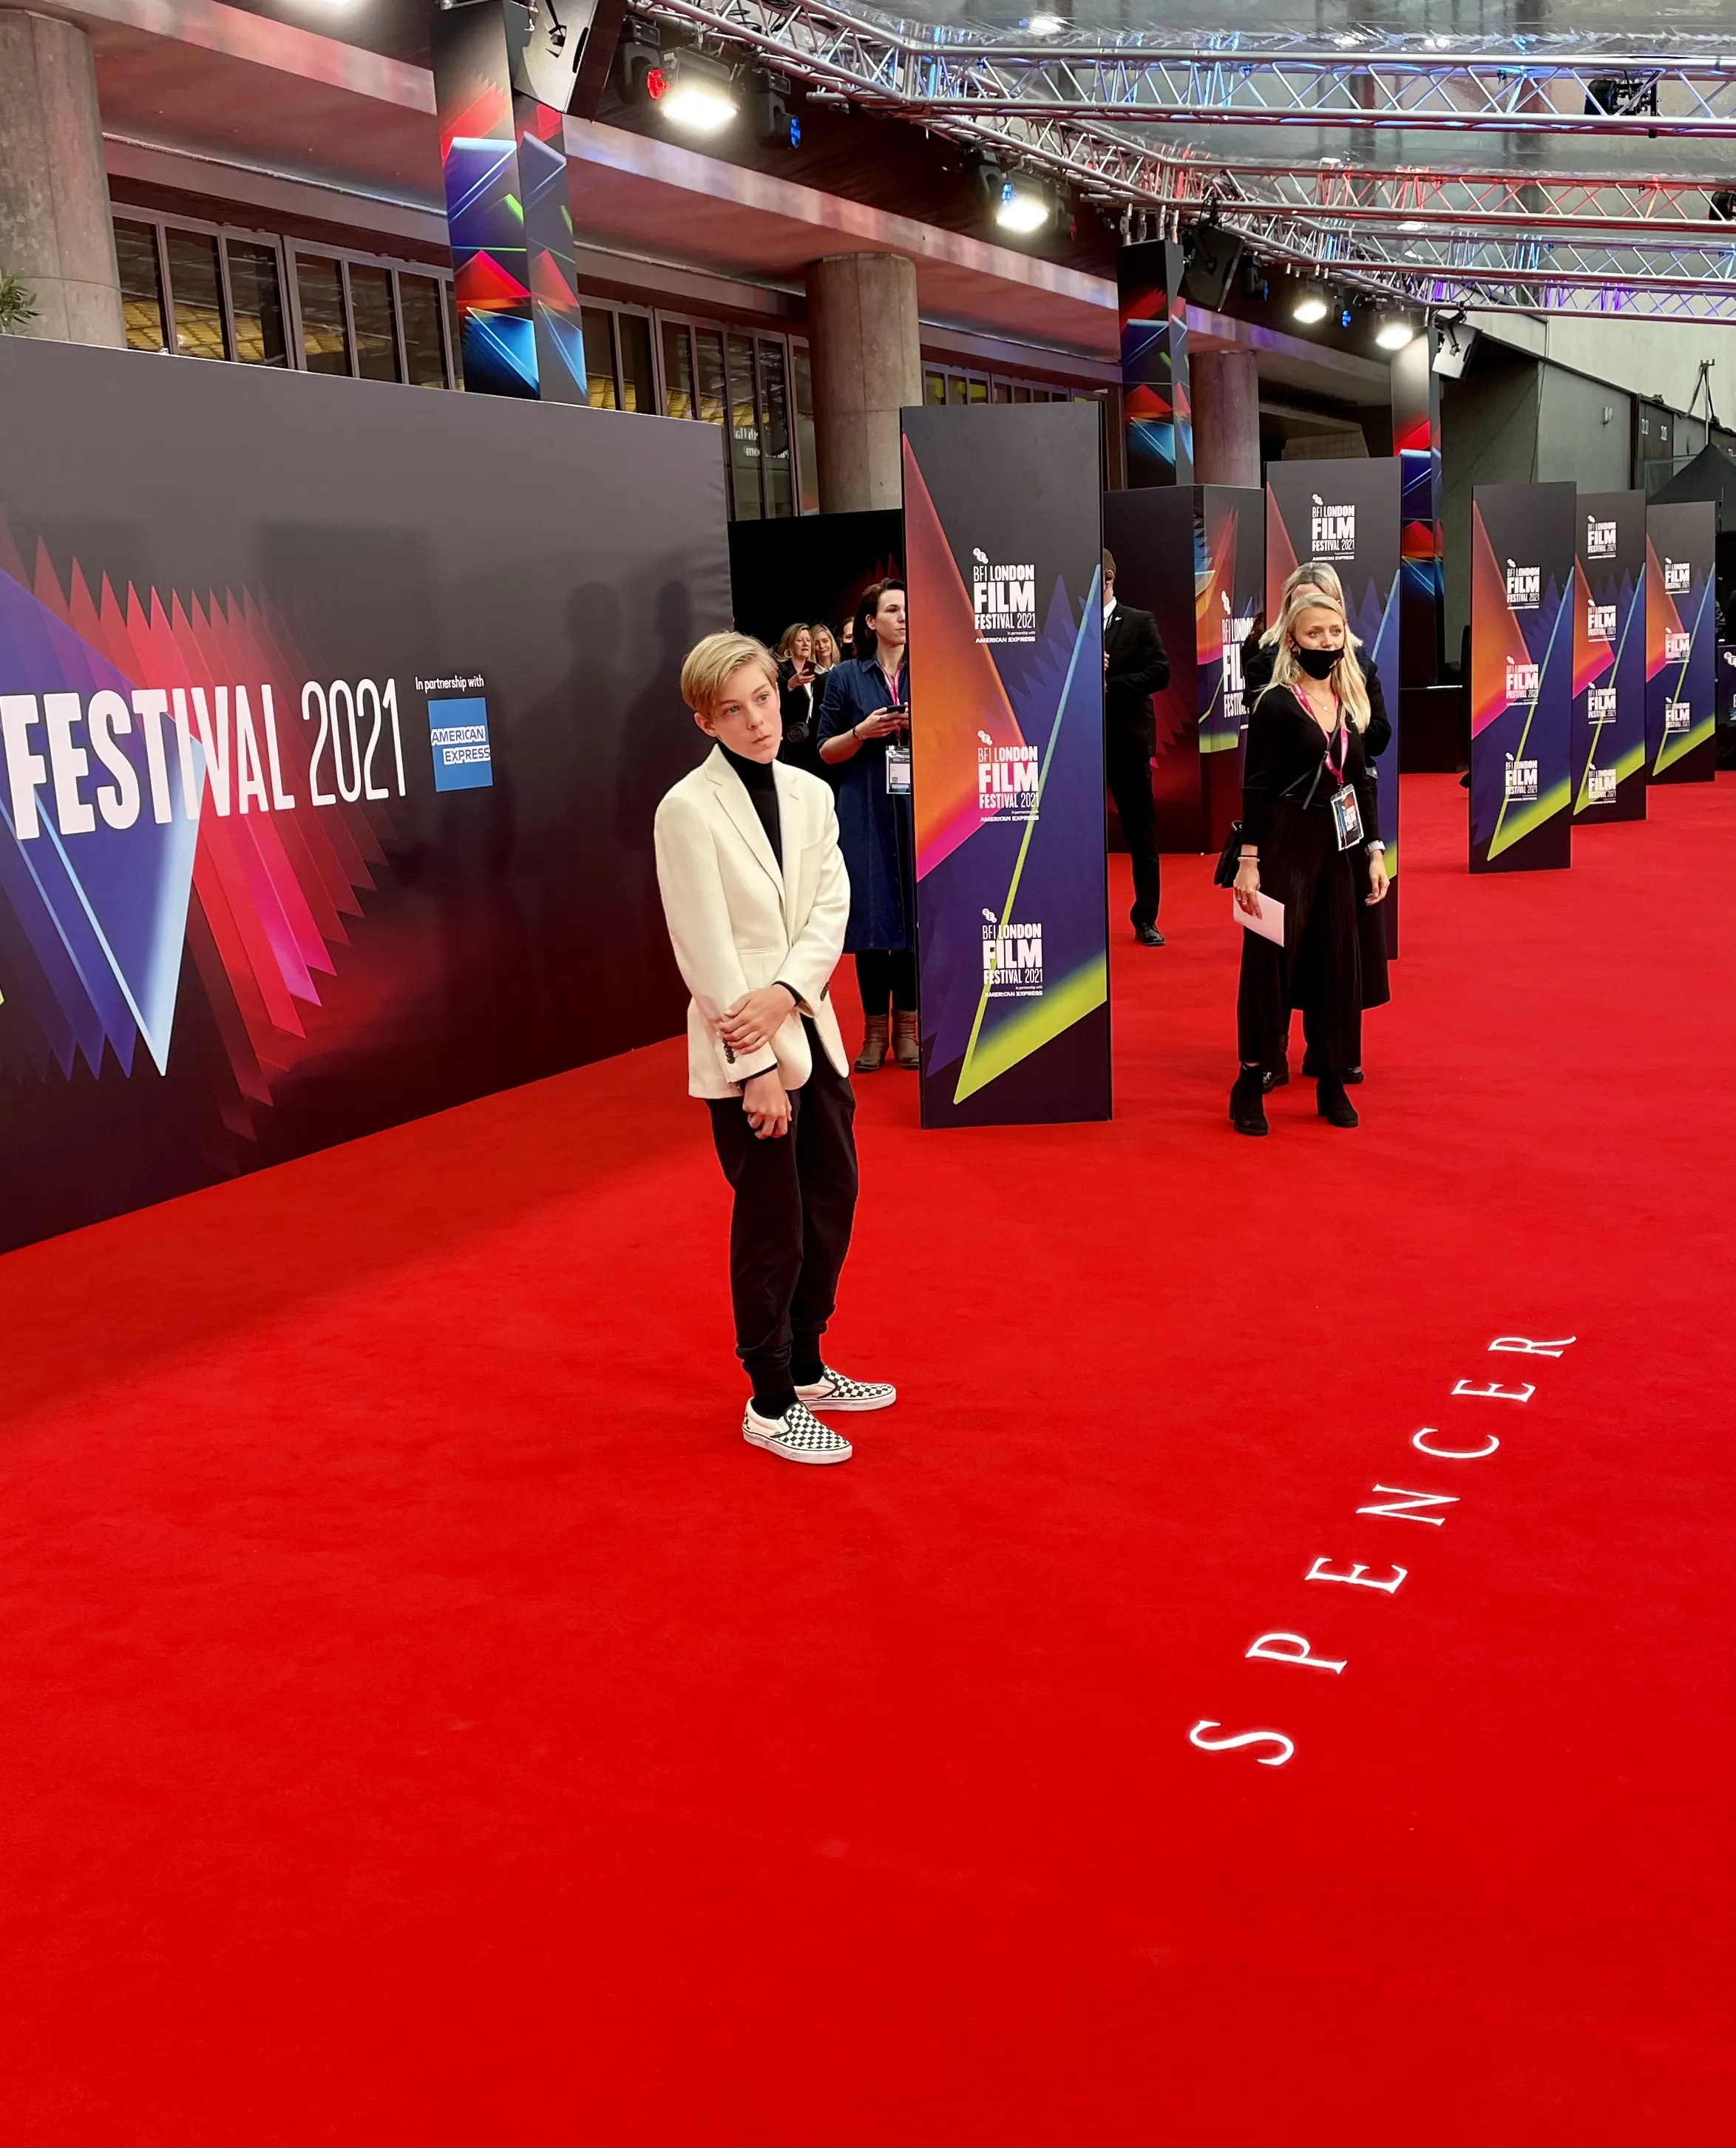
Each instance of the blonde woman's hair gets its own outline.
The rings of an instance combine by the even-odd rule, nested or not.
[[[812,630],[807,623],[798,621],[785,628],[776,645],[775,654],[780,661],[787,661],[791,660],[795,643],[798,636],[805,634],[812,640]]]
[[[826,661],[829,668],[841,661],[841,653],[835,636],[830,628],[823,623],[817,623],[811,627],[810,631],[817,656],[822,639],[829,653]]]
[[[711,717],[728,680],[745,665],[756,665],[775,686],[778,682],[777,664],[768,650],[758,640],[736,632],[708,635],[690,650],[682,667],[679,688],[685,703],[697,714]]]
[[[1345,609],[1342,581],[1336,569],[1327,562],[1311,560],[1296,566],[1287,579],[1280,599],[1280,616],[1295,590],[1305,585],[1323,591],[1342,611]],[[1279,629],[1275,625],[1268,627],[1261,635],[1261,645],[1273,645],[1278,639]]]
[[[1322,609],[1337,613],[1345,626],[1345,641],[1338,661],[1328,675],[1355,730],[1365,731],[1370,720],[1370,704],[1365,677],[1356,653],[1359,642],[1350,629],[1336,571],[1321,563],[1312,563],[1306,569],[1299,569],[1287,580],[1279,619],[1262,639],[1276,645],[1272,675],[1267,690],[1281,686],[1294,690],[1296,681],[1304,675],[1292,646],[1291,637],[1297,619],[1308,610]],[[1323,578],[1331,575],[1331,590]]]

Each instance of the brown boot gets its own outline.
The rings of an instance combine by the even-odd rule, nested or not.
[[[897,1066],[906,1069],[920,1069],[921,1057],[917,1014],[914,1011],[895,1011],[893,1057]]]
[[[862,1072],[878,1071],[883,1066],[887,1056],[889,1036],[889,1020],[886,1015],[866,1017],[865,1038],[861,1050],[854,1062],[854,1071]]]

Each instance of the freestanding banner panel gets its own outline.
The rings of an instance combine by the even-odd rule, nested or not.
[[[656,800],[703,750],[677,690],[685,649],[729,619],[722,468],[710,426],[5,338],[0,354],[0,1243],[18,1245],[675,1032],[685,999],[663,931],[650,841]]]
[[[1571,864],[1572,729],[1576,489],[1571,484],[1478,486],[1473,493],[1472,545],[1472,740],[1470,779],[1470,866],[1473,871],[1559,868]]]
[[[1083,403],[921,408],[903,412],[904,501],[911,634],[909,666],[916,847],[923,1124],[928,1127],[1102,1119],[1111,1115],[1101,580],[1100,406]]]
[[[1362,644],[1362,660],[1377,665],[1382,698],[1393,731],[1387,750],[1376,761],[1381,830],[1392,886],[1383,911],[1388,956],[1397,955],[1400,841],[1398,781],[1401,645],[1402,608],[1400,459],[1393,458],[1369,460],[1283,461],[1270,464],[1267,480],[1265,610],[1268,626],[1278,619],[1284,583],[1297,565],[1315,560],[1334,566],[1344,589],[1349,625]]]
[[[1648,509],[1647,749],[1651,782],[1712,780],[1715,774],[1716,624],[1713,600],[1717,507],[1709,500],[1650,505]]]
[[[1647,588],[1645,497],[1640,491],[1579,494],[1574,603],[1573,735],[1574,818],[1581,823],[1644,819],[1646,811]]]
[[[1170,661],[1169,685],[1153,697],[1156,728],[1153,776],[1161,849],[1197,851],[1219,847],[1240,809],[1240,748],[1247,725],[1240,653],[1262,600],[1264,538],[1261,494],[1251,488],[1185,486],[1106,494],[1103,501],[1106,540],[1116,563],[1118,599],[1153,614]]]
[[[1195,488],[1195,645],[1196,695],[1207,849],[1220,849],[1241,809],[1241,770],[1247,717],[1242,674],[1242,650],[1263,600],[1265,537],[1262,496],[1257,489],[1209,485]]]
[[[1208,844],[1201,753],[1195,580],[1196,507],[1193,488],[1185,484],[1107,493],[1102,499],[1106,544],[1116,560],[1117,600],[1151,614],[1170,661],[1167,685],[1153,696],[1155,735],[1152,775],[1160,851],[1201,852]]]

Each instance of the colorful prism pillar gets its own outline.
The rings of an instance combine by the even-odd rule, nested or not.
[[[1438,683],[1444,656],[1444,600],[1441,502],[1442,440],[1439,383],[1432,368],[1437,335],[1432,327],[1419,334],[1391,359],[1392,435],[1401,470],[1401,549],[1399,680],[1404,687],[1430,686]]]
[[[1128,487],[1192,484],[1193,480],[1192,432],[1185,309],[1179,292],[1184,263],[1182,248],[1169,241],[1121,246],[1116,264],[1120,304],[1122,394]]]
[[[541,50],[550,33],[519,0],[470,0],[470,4],[436,10],[431,18],[434,72],[464,382],[467,391],[572,403],[589,400],[563,131],[570,69]],[[538,88],[563,98],[558,107],[535,93]]]

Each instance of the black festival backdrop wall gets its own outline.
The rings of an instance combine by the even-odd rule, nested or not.
[[[916,834],[924,1126],[1022,1124],[1107,1118],[1111,1110],[1104,795],[1100,405],[1086,403],[925,408],[904,411],[904,496],[911,624],[909,670]]]
[[[875,582],[903,574],[902,514],[896,509],[803,516],[800,519],[731,522],[728,529],[735,625],[773,647],[787,627],[797,623],[826,624],[836,636],[854,616],[862,592]]]
[[[676,688],[685,649],[730,617],[723,474],[712,428],[676,421],[0,339],[0,1244],[17,1245],[674,1033],[684,1000],[663,931],[650,843],[655,802],[703,750]]]
[[[1398,725],[1402,630],[1401,459],[1394,459],[1285,461],[1271,464],[1267,478],[1265,610],[1268,628],[1277,623],[1285,582],[1297,565],[1317,560],[1333,566],[1344,589],[1348,625],[1360,641],[1362,661],[1377,667],[1382,700],[1392,728],[1387,747],[1375,760],[1381,829],[1392,885],[1383,912],[1388,956],[1398,954],[1401,846]]]
[[[1477,486],[1473,497],[1469,861],[1472,871],[1562,868],[1571,864],[1573,761],[1572,715],[1578,494],[1569,483]]]
[[[1573,631],[1573,815],[1577,825],[1645,818],[1648,777],[1646,737],[1648,598],[1646,502],[1642,491],[1578,494]]]
[[[1716,774],[1716,621],[1714,598],[1717,504],[1706,500],[1649,505],[1647,510],[1648,555],[1647,592],[1647,750],[1652,783],[1712,780]]]

